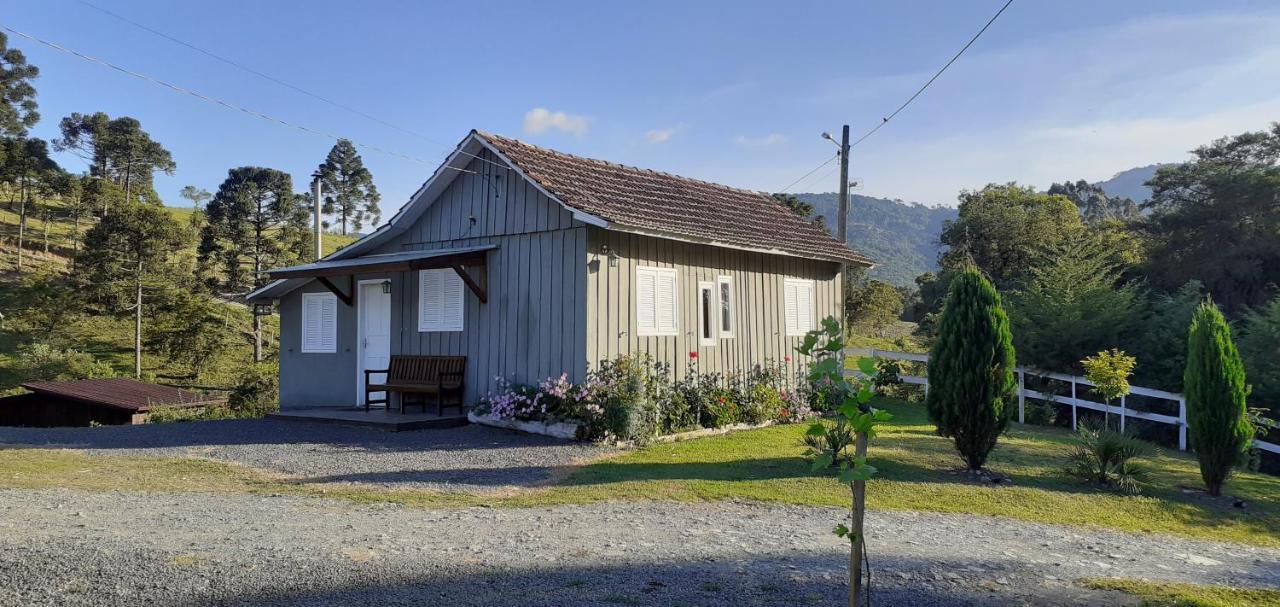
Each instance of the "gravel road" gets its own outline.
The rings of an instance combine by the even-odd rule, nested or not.
[[[82,449],[92,454],[199,457],[237,463],[313,482],[360,482],[388,486],[476,492],[542,484],[556,469],[609,453],[608,448],[476,425],[431,431],[391,433],[375,429],[268,419],[255,419],[81,428],[22,428],[0,427],[0,445],[28,445]]]
[[[696,504],[658,502],[616,503],[529,509],[415,509],[389,505],[368,506],[321,498],[227,494],[84,493],[67,490],[0,490],[0,606],[230,605],[319,606],[358,605],[705,605],[839,605],[843,596],[847,546],[828,532],[843,512],[829,509],[727,502]],[[1117,576],[1280,588],[1280,551],[1148,535],[1085,530],[986,517],[924,513],[876,512],[869,516],[876,605],[1131,604],[1126,596],[1082,589],[1072,581],[1082,576]]]

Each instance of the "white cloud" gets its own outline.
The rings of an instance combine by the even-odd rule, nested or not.
[[[764,136],[756,137],[750,137],[742,135],[736,137],[734,141],[740,146],[749,147],[761,147],[770,146],[784,142],[788,139],[783,134],[774,132]]]
[[[662,143],[670,140],[673,135],[682,128],[678,125],[676,126],[650,130],[644,135],[647,142],[654,144]]]
[[[578,136],[585,135],[588,129],[589,120],[586,116],[568,114],[560,111],[553,112],[545,108],[538,107],[527,112],[524,118],[523,129],[526,134],[542,134],[552,129]]]

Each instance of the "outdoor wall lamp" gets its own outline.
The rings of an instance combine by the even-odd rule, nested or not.
[[[392,285],[390,280],[385,280],[381,282],[382,292],[385,294],[390,294],[391,292]]]
[[[600,252],[608,257],[608,267],[618,267],[619,256],[607,243],[601,246]]]

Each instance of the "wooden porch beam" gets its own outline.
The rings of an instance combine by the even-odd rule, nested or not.
[[[474,293],[482,304],[487,303],[487,269],[480,274],[480,282],[477,282],[471,275],[465,267],[455,262],[451,267],[457,274],[468,288]]]
[[[337,298],[349,307],[353,306],[355,293],[354,282],[354,276],[348,274],[349,290],[349,294],[344,293],[325,276],[315,277],[320,283],[337,296]]]

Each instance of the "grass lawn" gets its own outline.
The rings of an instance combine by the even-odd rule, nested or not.
[[[1103,578],[1088,580],[1084,583],[1091,588],[1119,591],[1141,598],[1143,607],[1236,607],[1246,605],[1254,607],[1280,607],[1280,591],[1267,589],[1243,589],[1227,587],[1163,582],[1157,583],[1133,580]]]
[[[847,506],[849,490],[831,477],[813,477],[799,447],[805,425],[786,425],[670,444],[655,445],[573,469],[549,487],[496,496],[297,483],[231,465],[175,459],[89,458],[74,451],[0,450],[0,486],[40,487],[61,486],[93,490],[254,491],[318,494],[364,502],[388,501],[421,506],[485,505],[519,507],[617,500],[664,499],[687,501],[739,499],[828,506]],[[1247,510],[1182,489],[1200,486],[1196,461],[1184,454],[1167,451],[1148,461],[1155,485],[1140,497],[1089,488],[1059,474],[1070,444],[1070,432],[1049,428],[1016,425],[992,455],[990,467],[1011,477],[1014,486],[992,486],[971,483],[948,472],[962,464],[949,441],[934,436],[920,405],[884,399],[880,404],[896,414],[871,447],[871,461],[881,472],[868,489],[868,505],[874,509],[917,510],[999,516],[1031,521],[1091,526],[1129,531],[1152,532],[1280,547],[1280,478],[1245,472],[1231,479],[1227,492],[1249,501]]]

